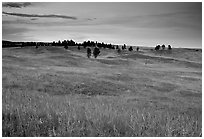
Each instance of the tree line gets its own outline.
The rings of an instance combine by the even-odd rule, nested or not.
[[[3,40],[2,42],[2,46],[3,48],[8,47],[18,47],[35,46],[37,49],[39,45],[40,46],[61,46],[65,48],[65,49],[69,49],[67,48],[73,46],[78,46],[78,49],[80,49],[80,45],[81,46],[85,48],[89,46],[90,47],[94,47],[96,46],[100,48],[116,49],[120,51],[120,49],[124,50],[127,49],[130,51],[133,51],[133,47],[131,45],[128,49],[126,45],[127,44],[122,45],[122,47],[119,47],[119,45],[114,45],[110,43],[98,42],[90,41],[90,40],[82,42],[83,43],[78,43],[72,40],[68,40],[48,42],[15,42],[7,41]],[[160,50],[164,50],[165,49],[165,45],[164,44],[162,45],[157,45],[155,48],[156,51]],[[169,44],[167,49],[170,50],[173,48]],[[139,51],[139,47],[137,47],[136,50]]]
[[[7,41],[3,40],[2,43],[2,47],[17,47],[34,46],[61,46],[65,47],[72,46],[83,46],[85,48],[88,46],[93,47],[97,45],[100,48],[106,48],[115,49],[115,46],[111,44],[112,43],[107,44],[103,42],[99,42],[95,41],[97,42],[91,41],[85,41],[81,43],[78,43],[72,40],[55,41],[51,42],[17,42]]]
[[[156,51],[161,50],[165,50],[166,48],[167,47],[163,44],[164,45],[157,45],[155,48]],[[172,49],[171,45],[168,45],[168,48],[166,49],[171,50]]]

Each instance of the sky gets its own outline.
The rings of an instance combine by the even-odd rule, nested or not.
[[[122,45],[123,44],[137,46],[148,46],[153,47],[159,44],[171,45],[172,47],[191,48],[202,48],[202,2],[120,2],[63,2],[2,2],[2,40],[19,41],[48,41],[69,40],[71,39],[77,42],[82,42],[88,40]]]

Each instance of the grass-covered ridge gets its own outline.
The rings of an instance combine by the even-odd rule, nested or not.
[[[155,53],[150,50],[146,49],[141,52],[122,52],[119,56],[115,50],[101,49],[101,55],[96,59],[87,59],[85,51],[83,48],[79,51],[75,48],[64,49],[55,47],[42,47],[38,49],[29,47],[23,48],[11,48],[2,49],[2,126],[2,136],[202,136],[202,93],[201,88],[202,84],[201,53],[203,52],[183,49],[172,50],[172,53]]]

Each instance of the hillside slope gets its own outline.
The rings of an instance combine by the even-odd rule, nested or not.
[[[23,48],[9,48],[2,49],[2,88],[3,136],[197,136],[201,135],[202,105],[202,61],[200,60],[202,52],[198,51],[192,52],[185,52],[185,56],[180,56],[175,50],[170,54],[161,53],[159,54],[151,51],[131,52],[125,51],[119,54],[114,50],[101,49],[101,55],[96,59],[86,57],[86,50],[82,48],[79,52],[75,46],[67,50],[57,47],[40,47],[38,50],[33,47],[25,47]],[[189,59],[185,57],[189,54]]]

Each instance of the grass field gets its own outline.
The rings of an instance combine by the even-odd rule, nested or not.
[[[166,51],[155,52],[150,49],[143,49],[139,52],[133,52],[123,51],[120,55],[115,50],[101,49],[101,55],[96,59],[92,58],[90,59],[86,58],[86,50],[82,48],[79,52],[76,47],[71,47],[67,50],[59,47],[39,47],[39,50],[32,47],[26,47],[22,48],[2,48],[2,136],[112,136],[155,136],[202,136],[202,51],[191,49],[174,49],[170,52]]]

